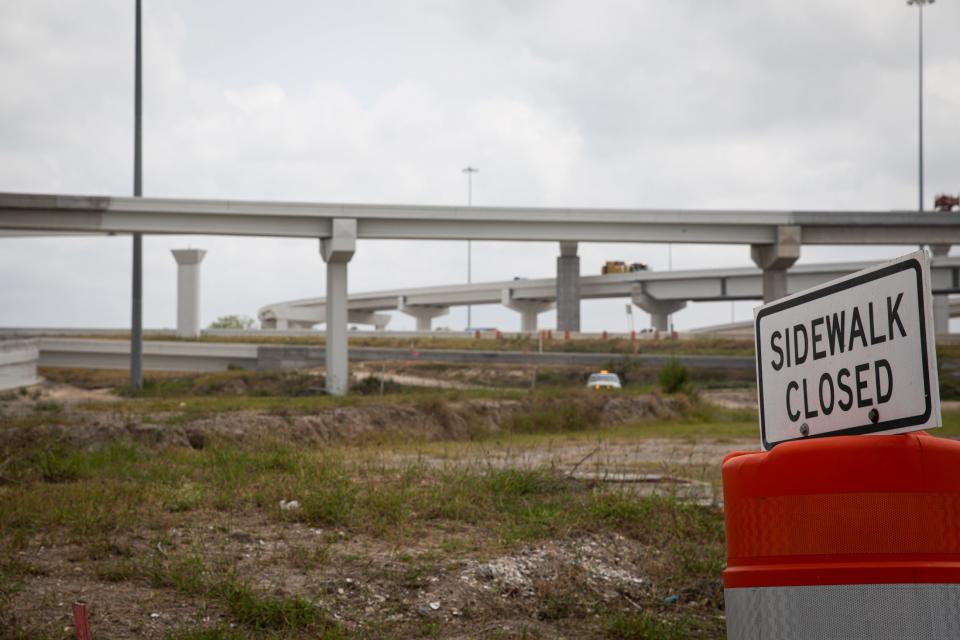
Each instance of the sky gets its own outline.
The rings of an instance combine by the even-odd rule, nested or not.
[[[899,0],[670,2],[539,0],[250,1],[246,0],[144,0],[144,196],[462,205],[468,196],[463,166],[476,166],[472,201],[481,205],[861,210],[917,208],[917,9]],[[0,17],[0,191],[132,195],[133,0],[3,0]],[[130,237],[0,239],[0,326],[129,327]],[[207,248],[202,277],[202,323],[230,313],[254,316],[263,304],[324,294],[324,269],[316,240],[148,236],[145,240],[144,325],[157,329],[175,325],[176,267],[170,248]],[[936,193],[960,191],[960,2],[943,0],[924,9],[926,191],[928,207]],[[350,265],[349,289],[366,291],[467,281],[464,242],[361,241]],[[580,244],[582,274],[597,274],[605,260],[645,261],[658,270],[750,265],[749,247],[645,244]],[[557,243],[473,243],[473,281],[554,276]],[[691,304],[673,317],[678,329],[749,319],[756,302]],[[907,253],[912,247],[803,247],[801,262],[881,259]],[[628,329],[624,300],[584,301],[582,327],[589,331]],[[519,314],[493,304],[474,308],[473,325],[518,330]],[[467,316],[461,307],[434,324],[462,329]],[[397,312],[389,328],[412,329],[414,320]],[[636,328],[649,326],[647,314],[636,311]],[[554,326],[553,312],[541,314],[541,327]]]

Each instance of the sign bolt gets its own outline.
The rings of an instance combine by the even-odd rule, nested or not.
[[[869,411],[868,416],[869,420],[874,424],[878,423],[879,419],[879,413],[877,408],[874,408]]]
[[[809,435],[809,427],[807,423],[803,423],[800,427],[800,432],[803,437],[805,437]]]

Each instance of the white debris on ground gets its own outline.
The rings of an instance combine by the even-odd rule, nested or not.
[[[523,549],[513,554],[499,557],[485,562],[469,562],[460,574],[459,580],[470,587],[484,591],[497,591],[504,595],[536,596],[536,583],[556,576],[559,567],[579,571],[588,580],[600,588],[606,587],[618,591],[632,592],[649,586],[649,580],[624,568],[635,563],[625,558],[624,554],[634,553],[636,544],[619,535],[599,537],[591,536],[559,543],[550,543]]]

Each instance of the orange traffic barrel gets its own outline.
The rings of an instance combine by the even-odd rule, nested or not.
[[[786,442],[767,452],[730,453],[722,462],[728,561],[724,579],[728,640],[847,640],[960,639],[960,443],[919,432],[901,435],[847,436]]]

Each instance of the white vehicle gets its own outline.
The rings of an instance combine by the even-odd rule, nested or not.
[[[604,370],[590,375],[586,387],[593,388],[598,390],[603,389],[621,389],[621,382],[618,375]]]

